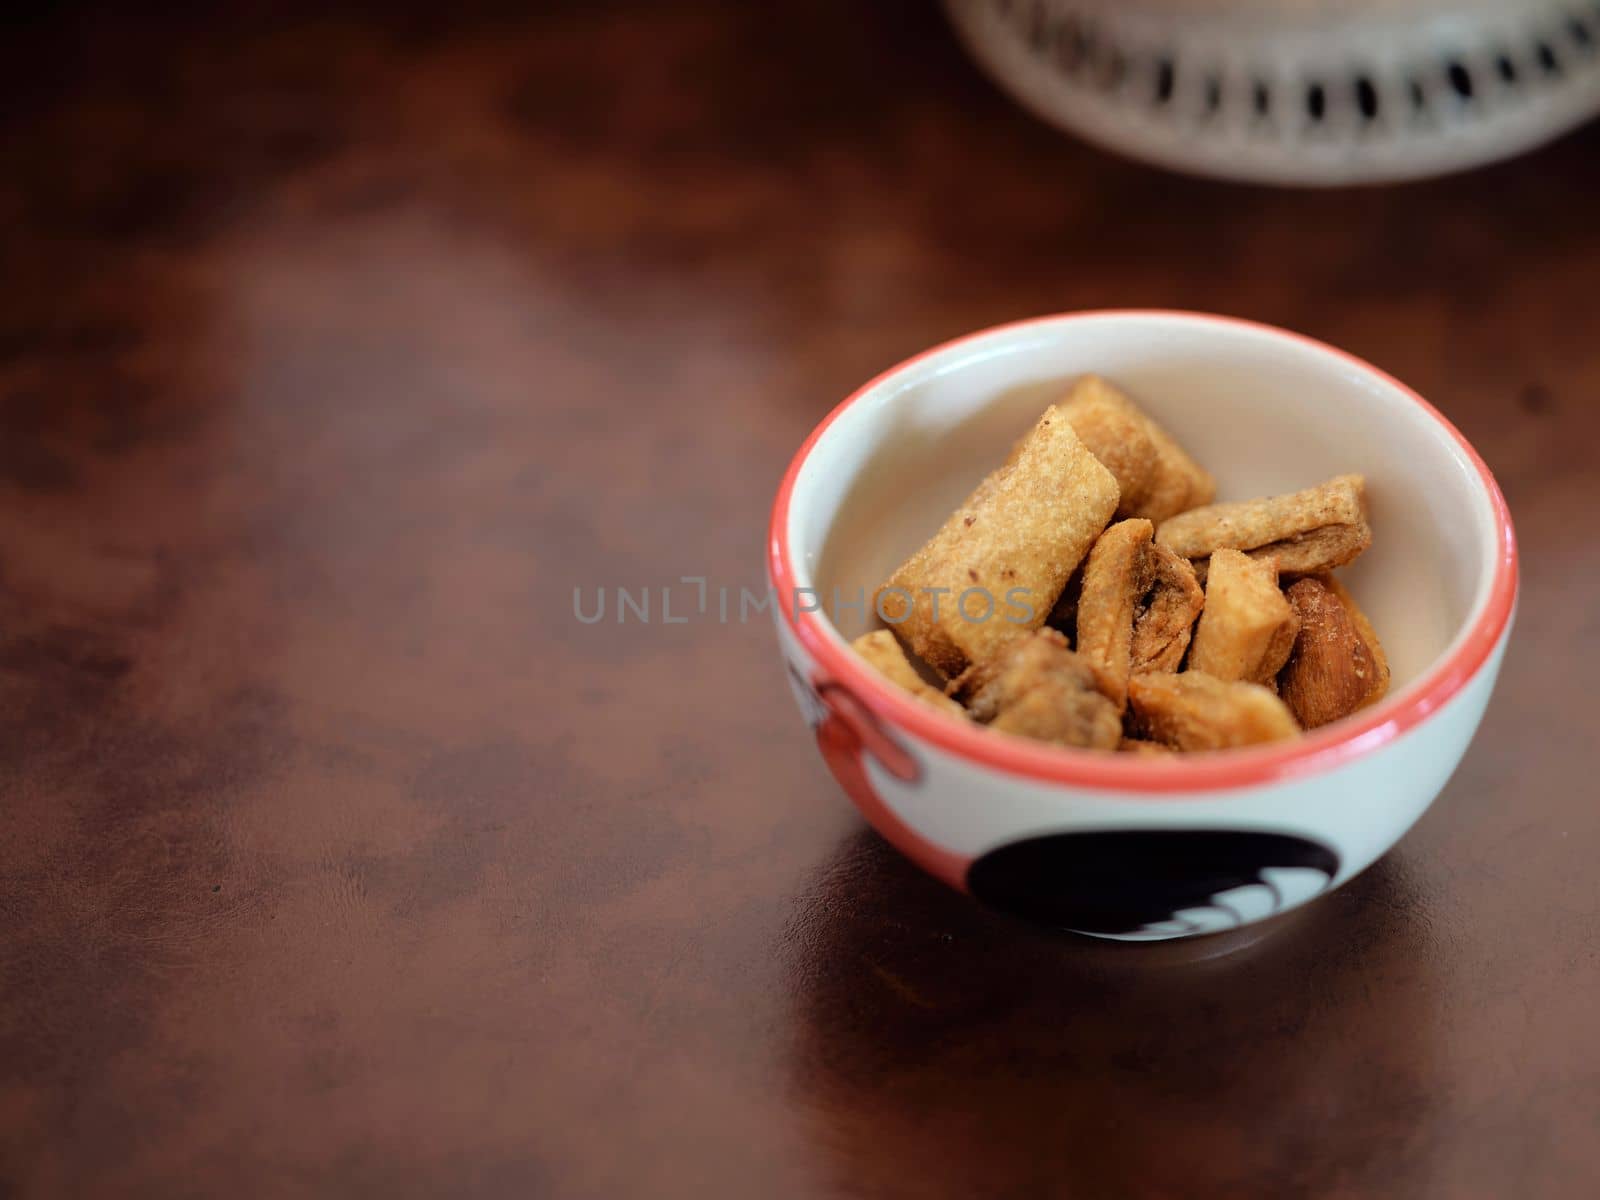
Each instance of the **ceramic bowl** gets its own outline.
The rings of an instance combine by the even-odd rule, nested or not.
[[[992,906],[1072,931],[1126,939],[1167,939],[1236,928],[1297,906],[1348,881],[1393,846],[1436,798],[1467,749],[1495,683],[1513,618],[1518,575],[1513,527],[1499,488],[1478,454],[1439,412],[1405,385],[1347,353],[1279,328],[1197,313],[1127,311],[1071,314],[1012,323],[939,346],[885,372],[845,400],[809,435],[784,476],[772,513],[768,562],[779,641],[797,697],[832,773],[878,832],[934,876]],[[1076,750],[1014,738],[928,709],[886,681],[851,650],[849,640],[870,627],[872,590],[929,535],[1073,377],[1095,371],[1119,383],[1217,476],[1222,500],[1285,492],[1352,470],[1367,476],[1374,546],[1341,574],[1382,637],[1394,675],[1385,700],[1290,742],[1165,760]]]
[[[1196,174],[1283,184],[1332,185],[1411,179],[1454,171],[1523,153],[1600,113],[1600,3],[1590,0],[1155,0],[944,0],[955,30],[982,69],[1019,102],[1053,124],[1132,157]]]

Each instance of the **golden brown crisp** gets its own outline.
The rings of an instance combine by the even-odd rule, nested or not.
[[[1220,548],[1244,550],[1253,557],[1275,556],[1283,574],[1312,574],[1352,561],[1371,544],[1371,532],[1366,518],[1363,476],[1344,475],[1300,492],[1239,502],[1214,504],[1188,511],[1160,523],[1155,539],[1186,558],[1203,561]]]
[[[1387,665],[1374,650],[1376,638],[1369,640],[1338,595],[1317,578],[1306,578],[1293,583],[1285,595],[1301,617],[1301,628],[1288,662],[1278,677],[1279,693],[1305,728],[1316,728],[1346,716],[1381,696],[1389,683]]]
[[[929,707],[963,719],[967,716],[962,706],[922,679],[891,632],[887,630],[875,630],[856,639],[851,645],[857,652],[889,680]]]
[[[1345,586],[1330,572],[1315,577],[1337,597],[1373,656],[1380,682],[1364,702],[1363,707],[1370,705],[1386,694],[1391,680],[1389,663],[1380,641],[1368,617]]]
[[[1086,445],[1117,479],[1120,495],[1117,516],[1128,515],[1141,503],[1152,482],[1157,458],[1156,448],[1148,433],[1147,420],[1124,394],[1098,376],[1086,375],[1075,383],[1061,404],[1062,411]]]
[[[1135,622],[1131,648],[1131,673],[1177,671],[1190,644],[1193,624],[1204,608],[1204,595],[1190,563],[1159,544],[1152,543],[1150,551],[1151,589]]]
[[[1121,721],[1112,703],[1098,691],[1093,670],[1066,646],[1065,639],[1055,630],[1044,629],[1016,641],[965,677],[971,685],[968,709],[971,716],[997,730],[1063,745],[1114,750],[1122,734]]]
[[[880,614],[912,652],[947,677],[957,675],[972,662],[994,655],[1007,641],[1042,626],[1070,576],[1117,508],[1117,481],[1084,445],[1057,408],[1048,408],[1009,461],[981,483],[925,546],[910,557],[879,590],[875,598]]]
[[[1158,522],[1194,506],[1209,503],[1215,496],[1215,482],[1160,425],[1141,411],[1124,393],[1096,375],[1085,375],[1073,387],[1061,407],[1090,450],[1112,471],[1122,492],[1117,517],[1140,517]]]
[[[1065,634],[1070,645],[1075,645],[1076,639],[1077,611],[1083,583],[1084,567],[1081,563],[1069,578],[1051,611],[1046,623],[1050,627],[1054,628]]]
[[[1196,627],[1188,666],[1225,681],[1244,680],[1269,686],[1289,656],[1299,629],[1299,616],[1278,588],[1276,559],[1272,558],[1253,559],[1238,550],[1220,549],[1212,554],[1205,589],[1205,605]]]
[[[1119,752],[1136,754],[1142,757],[1160,757],[1172,755],[1175,751],[1172,747],[1163,743],[1137,738],[1123,737],[1117,748]]]
[[[1076,615],[1076,651],[1095,671],[1102,691],[1120,712],[1126,707],[1126,691],[1130,673],[1134,623],[1142,601],[1151,586],[1150,546],[1154,531],[1151,521],[1130,518],[1110,526],[1096,541],[1085,566]]]
[[[1263,686],[1241,681],[1226,682],[1192,669],[1181,674],[1149,674],[1134,676],[1128,692],[1137,730],[1145,736],[1185,751],[1219,750],[1295,737],[1300,730],[1285,703]]]
[[[1156,464],[1151,484],[1136,513],[1158,523],[1197,506],[1208,504],[1215,498],[1216,487],[1214,478],[1194,461],[1165,429],[1152,420],[1148,420],[1147,431],[1156,448]]]

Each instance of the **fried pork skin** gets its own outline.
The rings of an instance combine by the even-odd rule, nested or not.
[[[1308,578],[1293,583],[1285,594],[1301,618],[1301,628],[1290,656],[1278,679],[1278,692],[1304,728],[1316,728],[1349,715],[1384,694],[1388,683],[1387,663],[1374,650],[1376,639],[1370,641],[1339,596],[1320,579]]]
[[[1000,470],[987,477],[926,544],[909,558],[878,591],[875,598],[879,613],[913,653],[946,677],[956,676],[972,663],[994,655],[1008,641],[1042,626],[1066,583],[1116,509],[1119,493],[1115,478],[1087,448],[1057,408],[1050,407]],[[977,589],[963,606],[962,593]]]
[[[1133,674],[1177,671],[1190,644],[1194,623],[1205,607],[1204,593],[1189,562],[1157,543],[1150,546],[1151,589],[1135,622],[1131,651],[1131,670]]]
[[[1142,519],[1128,519],[1109,526],[1096,542],[1087,559],[1076,611],[1076,651],[1095,670],[1102,691],[1121,712],[1125,708],[1135,620],[1142,602],[1151,585],[1150,545],[1153,534],[1152,522]]]
[[[1158,522],[1194,506],[1209,503],[1215,496],[1215,484],[1210,474],[1198,465],[1166,430],[1140,410],[1124,393],[1097,375],[1086,375],[1076,382],[1061,405],[1064,413],[1092,452],[1112,471],[1122,489],[1117,517],[1136,517]]]
[[[851,646],[887,679],[929,707],[964,720],[966,715],[964,708],[941,691],[927,683],[919,674],[892,633],[887,630],[876,630],[857,638]]]
[[[1193,670],[1178,674],[1148,674],[1135,676],[1130,683],[1129,695],[1136,734],[1188,752],[1226,749],[1292,738],[1300,732],[1294,717],[1284,702],[1262,685],[1238,681],[1226,682]]]
[[[1099,691],[1094,671],[1082,658],[1067,648],[1065,638],[1055,630],[1043,629],[1009,644],[997,657],[979,665],[965,677],[970,686],[968,714],[996,730],[1066,746],[1115,750],[1122,736],[1122,723],[1114,705]]]
[[[1188,666],[1225,681],[1242,680],[1270,686],[1292,650],[1300,623],[1298,615],[1278,587],[1276,559],[1253,559],[1239,550],[1219,549],[1211,557],[1205,588],[1205,604],[1194,633]]]
[[[1352,561],[1371,544],[1371,531],[1366,518],[1363,476],[1342,475],[1304,491],[1240,502],[1213,504],[1188,511],[1159,523],[1155,540],[1195,563],[1203,576],[1205,560],[1217,549],[1237,549],[1256,557],[1276,557],[1280,574],[1293,575],[1320,573]]]

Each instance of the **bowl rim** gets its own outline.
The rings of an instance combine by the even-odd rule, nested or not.
[[[1210,313],[1165,309],[1098,309],[1058,313],[999,324],[937,344],[883,371],[846,397],[816,425],[792,458],[776,493],[769,524],[768,565],[776,616],[834,678],[848,685],[872,712],[943,751],[978,766],[1038,781],[1125,794],[1158,793],[1163,798],[1267,785],[1334,769],[1379,749],[1425,721],[1457,695],[1485,664],[1511,623],[1518,591],[1518,554],[1513,524],[1502,491],[1480,455],[1448,419],[1413,389],[1359,357],[1314,338],[1262,322]],[[1172,320],[1246,330],[1296,342],[1379,381],[1416,404],[1445,430],[1476,470],[1494,517],[1496,550],[1494,574],[1482,606],[1439,663],[1402,694],[1295,740],[1171,760],[1070,749],[1001,735],[975,725],[965,725],[918,702],[872,669],[836,632],[832,638],[820,613],[782,602],[796,587],[788,536],[791,501],[800,472],[819,440],[842,414],[894,378],[933,358],[981,341],[1045,327],[1108,317]]]

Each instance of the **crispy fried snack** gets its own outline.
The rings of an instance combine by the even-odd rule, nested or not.
[[[1123,737],[1117,748],[1119,752],[1136,754],[1142,757],[1163,757],[1175,753],[1174,748],[1163,743],[1137,738]]]
[[[1102,692],[1114,703],[1119,713],[1125,708],[1135,619],[1152,581],[1152,565],[1149,550],[1154,530],[1152,523],[1144,519],[1128,519],[1112,525],[1097,539],[1085,565],[1076,616],[1076,651],[1095,672]]]
[[[1279,693],[1305,728],[1315,728],[1346,716],[1381,696],[1389,684],[1387,662],[1381,656],[1363,614],[1359,625],[1339,596],[1320,579],[1308,578],[1295,582],[1285,594],[1301,617],[1301,628],[1286,666],[1278,677]]]
[[[964,719],[966,714],[961,705],[930,685],[921,678],[892,633],[887,630],[875,630],[856,639],[851,645],[857,652],[889,680],[931,708]]]
[[[1189,646],[1194,622],[1203,610],[1205,597],[1190,563],[1157,543],[1150,545],[1151,589],[1135,622],[1131,647],[1131,673],[1177,671]]]
[[[1183,751],[1217,750],[1295,737],[1300,730],[1285,703],[1263,686],[1241,681],[1225,682],[1192,669],[1181,674],[1146,674],[1133,677],[1128,692],[1137,730],[1158,741],[1170,744]]]
[[[1158,523],[1200,505],[1209,504],[1215,497],[1216,487],[1214,478],[1193,460],[1164,428],[1147,418],[1147,431],[1156,448],[1157,458],[1151,484],[1136,513]]]
[[[1084,569],[1084,564],[1080,565],[1069,578],[1047,619],[1047,626],[1057,629],[1065,635],[1070,645],[1075,645],[1078,603],[1081,595]]]
[[[1162,427],[1138,409],[1125,394],[1096,375],[1086,375],[1076,382],[1063,403],[1062,410],[1091,451],[1112,471],[1122,492],[1117,517],[1140,517],[1158,522],[1194,506],[1211,502],[1215,493],[1215,482]]]
[[[1363,707],[1375,702],[1387,692],[1391,677],[1388,660],[1371,622],[1345,586],[1332,573],[1325,573],[1315,577],[1337,597],[1373,656],[1380,682],[1364,702]]]
[[[1086,445],[1117,479],[1121,495],[1117,516],[1127,516],[1142,501],[1153,479],[1157,457],[1156,448],[1148,433],[1148,422],[1126,396],[1098,376],[1086,374],[1075,383],[1061,404],[1062,411]]]
[[[997,730],[1069,746],[1114,750],[1122,735],[1121,721],[1113,704],[1098,691],[1093,670],[1066,646],[1065,639],[1055,630],[1043,629],[1007,645],[995,658],[986,661],[964,677],[970,687],[968,711],[971,716]]]
[[[1188,667],[1225,681],[1244,680],[1269,686],[1290,655],[1300,626],[1299,616],[1278,588],[1275,558],[1252,559],[1239,550],[1219,549],[1212,554],[1205,589],[1205,605],[1196,627]]]
[[[1160,523],[1155,539],[1188,559],[1203,560],[1222,547],[1242,550],[1254,557],[1276,556],[1280,572],[1287,574],[1313,574],[1351,561],[1371,544],[1371,532],[1366,519],[1363,476],[1344,475],[1300,492],[1242,502],[1214,504],[1188,511]]]
[[[1057,408],[1049,407],[1006,464],[985,479],[926,545],[910,557],[876,593],[878,611],[913,652],[945,676],[956,676],[972,662],[994,655],[1004,643],[1042,626],[1067,581],[1115,510],[1119,494],[1115,478],[1085,446]],[[1012,589],[1018,589],[1032,615],[1006,600]],[[969,589],[979,589],[963,608],[961,595]]]

